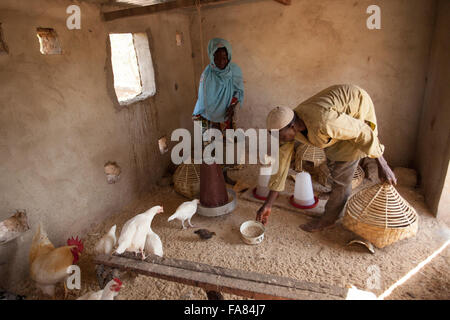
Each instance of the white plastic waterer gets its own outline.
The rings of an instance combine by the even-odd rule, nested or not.
[[[266,155],[264,161],[264,165],[260,168],[260,172],[258,178],[258,183],[256,188],[257,189],[253,191],[255,197],[263,199],[267,197],[270,191],[268,187],[272,172],[272,165],[271,167],[272,162],[271,157],[270,157]]]
[[[270,191],[268,187],[268,186],[271,176],[264,173],[262,169],[258,178],[258,183],[256,191],[256,194],[260,197],[267,197]]]
[[[316,201],[314,196],[311,177],[309,173],[302,171],[296,175],[295,183],[294,196],[294,202],[299,205],[305,207],[314,205]]]

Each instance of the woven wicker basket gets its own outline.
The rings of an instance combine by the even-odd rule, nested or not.
[[[190,199],[198,198],[200,191],[200,165],[196,164],[180,164],[176,170],[173,176],[174,187],[175,191],[184,196]]]
[[[295,170],[299,172],[303,170],[302,161],[309,161],[314,163],[314,167],[318,166],[322,163],[326,161],[326,156],[324,150],[311,145],[301,144],[297,149],[295,155]]]
[[[392,185],[386,183],[384,184],[376,184],[360,191],[353,195],[346,204],[346,212],[343,221],[344,227],[350,230],[373,243],[377,248],[382,248],[399,240],[405,239],[414,236],[418,229],[418,222],[419,218],[415,210],[409,204],[397,191]]]
[[[355,171],[352,181],[352,189],[356,189],[359,185],[360,186],[364,179],[365,175],[364,170],[358,165],[356,170]]]

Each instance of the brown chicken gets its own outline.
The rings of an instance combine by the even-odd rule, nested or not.
[[[55,248],[48,238],[41,224],[33,238],[29,256],[30,266],[30,273],[31,277],[36,283],[37,287],[41,289],[47,295],[54,297],[55,293],[55,287],[58,282],[63,282],[66,296],[67,294],[67,290],[65,281],[68,276],[67,269],[68,267],[77,263],[83,250],[83,244],[78,237],[76,239],[72,238],[67,240],[67,246]]]

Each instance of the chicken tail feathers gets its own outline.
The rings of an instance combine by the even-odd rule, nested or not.
[[[116,225],[113,225],[108,232],[108,234],[115,236],[116,232]]]
[[[41,221],[39,224],[36,232],[32,240],[32,245],[48,245],[53,246],[49,239],[48,238],[47,233],[44,228]]]
[[[120,254],[121,254],[126,250],[129,245],[128,243],[122,242],[122,244],[121,242],[115,251],[115,253]]]
[[[37,228],[36,235],[34,236],[39,237],[47,237],[47,233],[44,228],[42,222],[40,221],[38,226]]]
[[[177,213],[175,213],[168,218],[168,222],[169,222],[177,218]]]

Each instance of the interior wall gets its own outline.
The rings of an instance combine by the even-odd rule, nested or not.
[[[416,157],[421,179],[421,183],[425,196],[426,201],[432,211],[438,216],[450,221],[449,193],[450,177],[448,171],[450,156],[450,73],[450,62],[449,58],[450,46],[450,1],[440,0],[437,6],[437,13],[428,76],[420,128],[418,136]]]
[[[195,94],[188,17],[177,12],[147,16],[139,20],[129,19],[107,24],[102,21],[99,6],[77,2],[81,9],[81,30],[68,30],[66,26],[66,8],[74,2],[66,0],[36,1],[3,0],[0,4],[0,21],[9,51],[9,55],[0,55],[0,210],[0,221],[8,217],[18,209],[26,209],[31,230],[20,237],[0,247],[0,285],[7,288],[28,274],[28,254],[32,237],[39,221],[43,223],[52,242],[57,246],[64,245],[67,238],[77,235],[83,236],[87,230],[137,197],[140,191],[156,182],[163,173],[170,158],[170,154],[160,155],[156,139],[165,134],[170,135],[172,128],[190,125],[190,107],[195,101]],[[108,38],[108,32],[136,32],[147,31],[151,36],[150,45],[155,66],[157,93],[153,98],[119,109],[114,92]],[[39,43],[36,34],[36,27],[48,27],[56,29],[62,48],[62,55],[42,55],[39,51]],[[115,161],[123,168],[120,180],[115,184],[107,184],[103,166],[108,160]],[[175,47],[175,30],[184,32],[185,46]]]
[[[213,7],[202,7],[203,53],[205,64],[201,63],[201,49],[199,35],[199,20],[196,12],[192,12],[192,42],[196,49],[195,54],[196,82],[209,61],[206,53],[208,41],[215,36],[230,40],[233,48],[233,59],[243,70],[245,90],[245,99],[242,110],[238,113],[238,126],[244,128],[265,128],[265,116],[274,107],[280,105],[293,108],[314,94],[331,85],[343,83],[357,84],[368,91],[375,104],[381,142],[386,146],[385,157],[392,166],[412,166],[415,155],[416,139],[424,93],[434,16],[434,1],[424,0],[387,0],[383,1],[361,0],[328,0],[318,1],[312,0],[292,1],[292,5],[286,6],[271,0],[241,0]],[[370,30],[366,27],[367,7],[375,3],[381,8],[381,30]]]
[[[283,105],[292,107],[327,86],[338,83],[355,83],[366,89],[373,98],[377,111],[381,140],[386,146],[386,157],[392,165],[410,166],[415,155],[416,137],[423,98],[433,26],[434,2],[425,0],[391,1],[377,1],[382,11],[382,30],[366,29],[366,9],[372,1],[294,1],[291,6],[284,6],[272,0],[244,0],[202,9],[203,64],[197,14],[195,10],[178,10],[146,16],[103,22],[97,6],[81,2],[82,21],[81,30],[68,30],[66,26],[66,7],[74,2],[67,0],[44,0],[26,1],[4,0],[0,3],[0,21],[10,54],[0,56],[0,204],[0,221],[8,217],[17,209],[27,209],[32,231],[0,248],[0,285],[5,287],[27,274],[29,246],[37,223],[42,221],[55,245],[61,245],[72,235],[83,235],[91,226],[118,210],[161,176],[170,160],[170,153],[160,156],[156,139],[180,127],[192,128],[191,116],[196,99],[199,77],[208,60],[206,53],[208,39],[221,36],[233,44],[233,59],[243,70],[246,96],[242,110],[238,114],[238,127],[264,127],[266,113],[274,106]],[[148,34],[156,76],[156,96],[124,108],[118,105],[114,92],[108,38],[109,32],[144,32]],[[62,55],[40,55],[36,27],[50,27],[56,29],[63,51]],[[106,183],[103,166],[107,160],[117,161],[122,168],[121,181],[112,185]],[[427,94],[434,107],[449,100],[444,91]],[[449,21],[448,14],[441,19],[439,37],[443,37]],[[448,50],[448,46],[433,51],[439,63],[449,62],[439,56]],[[177,31],[183,33],[183,44],[177,47],[175,37]],[[435,128],[446,128],[438,125],[443,113],[439,110]],[[448,82],[447,73],[439,77]]]

